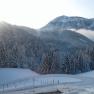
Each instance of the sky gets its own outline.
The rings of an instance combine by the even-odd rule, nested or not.
[[[0,0],[0,22],[3,21],[13,24],[26,26],[37,29],[42,27],[48,23],[50,21],[57,17],[62,15],[71,16],[79,16],[87,18],[94,18],[94,0]]]

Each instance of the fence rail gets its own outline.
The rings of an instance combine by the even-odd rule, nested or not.
[[[43,79],[44,78],[40,79],[42,78],[40,77],[41,78],[37,77],[30,78],[32,77],[28,78],[27,78],[14,81],[10,83],[5,83],[0,85],[0,92],[11,91],[16,90],[29,89],[30,88],[31,89],[40,87],[44,87],[53,85],[57,85],[62,84],[62,81],[61,81],[57,79],[58,80],[50,79],[45,79],[46,77]],[[62,80],[63,80],[63,79],[62,78]]]

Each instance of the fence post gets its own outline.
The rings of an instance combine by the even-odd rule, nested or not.
[[[33,85],[33,94],[35,93],[35,89],[34,91],[35,85],[35,77],[32,78],[33,83],[32,81]]]
[[[4,83],[3,85],[3,93],[4,91]]]
[[[59,84],[59,79],[58,81],[58,86]]]
[[[54,84],[54,79],[53,81],[53,86]]]

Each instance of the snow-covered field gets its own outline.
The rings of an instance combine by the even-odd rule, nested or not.
[[[94,71],[91,71],[89,72],[78,74],[78,76],[90,78],[94,78]]]
[[[78,75],[74,75],[58,74],[41,75],[40,75],[30,70],[26,69],[21,69],[5,68],[0,68],[0,94],[34,94],[34,92],[44,92],[57,90],[57,89],[65,93],[62,94],[89,94],[94,93],[94,79],[93,81],[94,77],[94,71],[89,72],[80,74]]]
[[[21,79],[21,80],[24,79],[34,76],[35,76],[39,75],[34,72],[27,69],[23,69],[9,68],[0,68],[0,85],[3,84],[13,82],[17,80],[17,81]]]

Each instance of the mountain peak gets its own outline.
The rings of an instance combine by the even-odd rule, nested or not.
[[[70,29],[85,29],[94,30],[94,19],[90,19],[76,16],[65,16],[65,15],[57,17],[51,21],[45,26],[40,30],[46,30],[44,31],[56,29],[54,30],[58,29],[56,30],[60,29],[62,30],[63,28],[63,30]]]
[[[65,20],[69,21],[72,20],[70,21],[77,20],[85,20],[86,18],[75,16],[67,16],[63,15],[63,16],[56,17],[53,21],[64,21]]]

